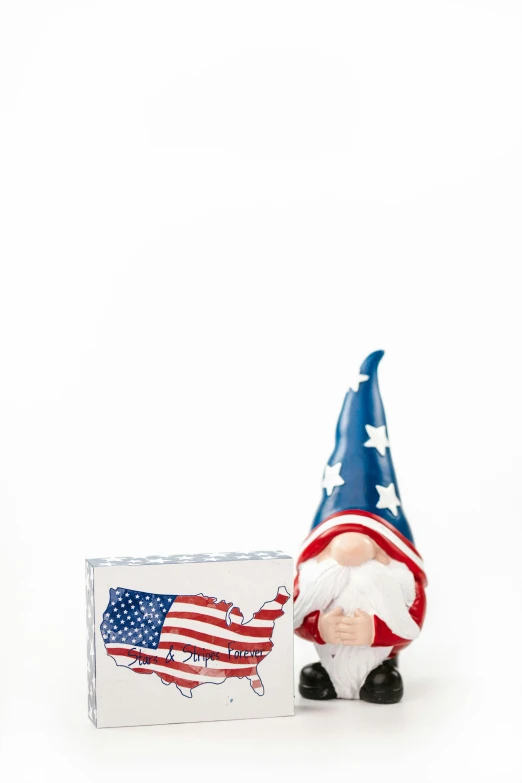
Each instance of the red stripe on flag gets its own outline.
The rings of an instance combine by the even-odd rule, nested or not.
[[[231,631],[246,636],[270,638],[273,632],[273,626],[269,628],[257,627],[247,625],[241,625],[234,623],[227,625],[225,621],[219,618],[209,615],[193,612],[169,612],[166,618],[186,619],[195,620],[219,627],[223,631]],[[162,630],[166,632],[171,632],[176,626],[165,625]]]
[[[232,605],[232,603],[223,601],[216,603],[215,599],[198,595],[178,595],[170,607],[175,606],[176,602],[206,607],[215,609],[226,612]]]
[[[165,673],[155,672],[151,669],[151,673],[155,673],[163,680],[167,682],[174,683],[180,686],[188,689],[192,689],[200,685],[205,684],[198,681],[193,681],[177,676],[172,675]]]
[[[258,620],[263,620],[274,621],[281,617],[284,613],[282,609],[276,609],[272,610],[268,609],[261,609],[252,616]]]

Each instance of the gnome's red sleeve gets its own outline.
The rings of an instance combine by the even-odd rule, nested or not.
[[[303,639],[321,644],[325,643],[319,633],[318,624],[320,612],[318,610],[309,614],[305,617],[301,626],[294,632]]]
[[[374,647],[394,647],[390,655],[394,656],[410,643],[411,640],[405,639],[394,634],[383,620],[376,615],[374,615],[375,636],[372,645]],[[420,581],[416,581],[416,596],[412,605],[409,610],[410,616],[421,629],[423,624],[426,610],[426,598],[424,588]]]

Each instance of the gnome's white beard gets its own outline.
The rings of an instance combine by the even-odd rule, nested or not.
[[[411,617],[408,610],[415,598],[415,585],[412,573],[403,563],[392,560],[388,566],[373,560],[357,567],[341,566],[331,558],[318,563],[316,559],[312,559],[299,566],[299,594],[294,607],[294,627],[298,628],[309,613],[316,611],[328,611],[340,606],[345,614],[352,615],[358,609],[380,617],[397,636],[411,640],[419,635],[420,629]],[[359,691],[369,673],[389,656],[392,647],[376,647],[323,644],[316,645],[321,662],[331,678],[338,697],[349,699],[359,699]]]

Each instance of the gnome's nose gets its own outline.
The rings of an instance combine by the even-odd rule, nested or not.
[[[347,566],[358,566],[374,558],[377,553],[377,548],[374,542],[367,536],[360,533],[352,532],[348,532],[335,537],[332,543],[332,556],[340,565]]]

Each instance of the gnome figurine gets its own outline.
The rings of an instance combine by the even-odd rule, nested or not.
[[[426,610],[424,567],[403,510],[391,455],[383,406],[378,385],[377,369],[384,352],[378,351],[368,356],[346,395],[337,427],[335,449],[325,469],[322,485],[323,497],[312,526],[298,557],[295,589],[294,628],[298,635],[315,643],[321,661],[304,667],[301,672],[299,690],[303,697],[318,700],[338,698],[357,699],[380,704],[398,703],[403,696],[403,683],[398,668],[398,653],[420,634]]]

